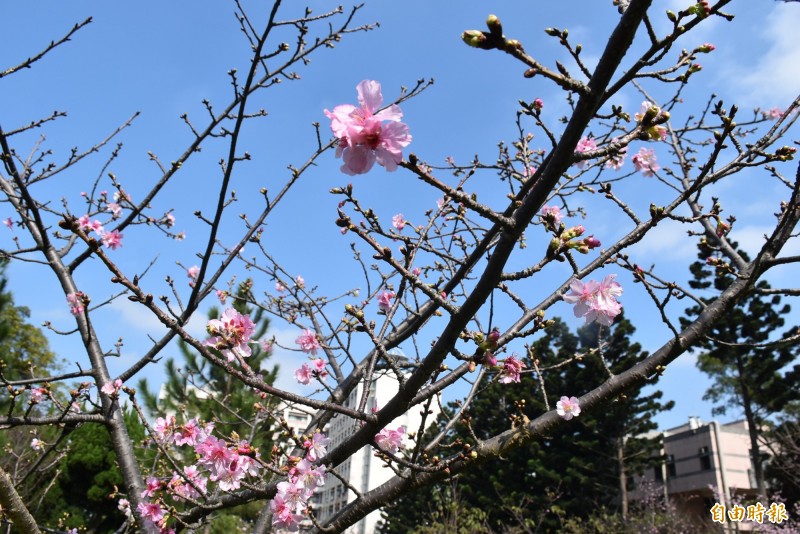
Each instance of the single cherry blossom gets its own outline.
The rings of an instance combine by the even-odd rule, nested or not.
[[[122,246],[122,242],[123,234],[116,230],[110,232],[106,232],[102,234],[101,239],[104,245],[108,248],[112,250],[116,250]]]
[[[553,220],[554,226],[558,226],[561,222],[563,218],[560,208],[556,206],[550,206],[544,205],[541,210],[540,213],[543,218]]]
[[[406,433],[406,426],[401,426],[396,429],[383,428],[375,437],[375,441],[380,449],[391,454],[396,454],[398,450],[404,448],[403,440]]]
[[[70,308],[70,312],[74,315],[78,315],[83,313],[84,309],[83,300],[83,292],[74,292],[66,295],[66,299]]]
[[[505,359],[503,363],[503,368],[501,373],[500,382],[503,383],[520,382],[520,372],[526,367],[523,362],[512,355]]]
[[[378,301],[378,306],[381,312],[385,313],[389,312],[392,306],[392,299],[394,299],[396,295],[393,291],[385,291],[380,294]]]
[[[207,325],[207,331],[212,337],[203,343],[208,346],[212,346],[221,352],[232,362],[236,356],[245,358],[251,355],[252,351],[249,345],[251,337],[255,331],[255,325],[248,315],[243,315],[233,308],[227,308],[219,319],[211,319]]]
[[[582,412],[579,403],[579,399],[573,396],[573,397],[562,396],[556,404],[556,408],[557,414],[566,420],[571,420],[573,417],[577,417]]]
[[[301,347],[299,348],[304,352],[315,356],[317,352],[321,347],[317,335],[312,331],[306,328],[296,340],[296,343]]]
[[[189,285],[190,287],[194,287],[200,272],[200,266],[195,265],[187,269],[187,276],[190,280]]]
[[[591,137],[583,137],[578,143],[575,149],[576,153],[582,153],[594,150],[598,147],[597,146],[595,140]],[[577,162],[576,161],[576,166],[581,169],[583,169],[588,160],[582,160]]]
[[[660,171],[660,166],[658,165],[654,150],[642,147],[632,158],[631,160],[636,170],[641,172],[645,176],[653,176],[655,172]]]
[[[33,450],[38,451],[39,451],[43,450],[46,444],[41,440],[37,438],[33,438],[31,441],[30,446]]]
[[[406,222],[402,214],[398,213],[392,217],[392,224],[395,229],[400,232],[404,229]]]
[[[349,104],[336,106],[333,111],[324,110],[325,115],[331,120],[331,129],[338,140],[336,157],[342,157],[344,163],[341,168],[342,172],[349,175],[363,174],[368,172],[376,161],[388,171],[394,171],[402,160],[402,149],[410,143],[412,138],[406,125],[400,121],[403,113],[397,105],[391,105],[386,109],[378,111],[383,101],[380,84],[375,81],[365,80],[357,85],[359,108]]]
[[[294,376],[298,383],[305,385],[309,385],[312,377],[312,371],[307,363],[303,363],[302,366],[295,371]]]

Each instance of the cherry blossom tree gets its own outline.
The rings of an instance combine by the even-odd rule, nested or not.
[[[301,83],[298,72],[315,54],[377,27],[362,21],[361,5],[316,13],[276,0],[264,15],[252,15],[236,0],[237,24],[252,53],[243,72],[231,69],[229,102],[203,101],[203,115],[181,115],[190,137],[180,154],[166,161],[156,152],[147,153],[154,167],[146,191],[136,194],[121,167],[119,139],[138,117],[133,116],[100,142],[53,162],[43,139],[27,151],[23,142],[33,131],[65,118],[60,110],[19,125],[0,124],[2,208],[12,237],[0,252],[7,259],[46,269],[62,290],[57,304],[69,314],[46,325],[52,334],[80,341],[72,371],[17,380],[0,376],[7,413],[0,414],[3,428],[100,422],[107,428],[124,483],[116,497],[131,529],[169,532],[199,526],[217,510],[258,502],[262,511],[254,531],[295,530],[305,521],[312,532],[341,531],[402,493],[446,479],[550,433],[652,377],[705,338],[711,325],[744,298],[771,270],[800,260],[781,251],[796,236],[800,207],[800,177],[789,163],[796,151],[786,139],[796,121],[800,98],[780,110],[746,112],[715,97],[685,103],[682,96],[701,68],[696,58],[716,49],[708,43],[677,51],[675,42],[713,21],[721,24],[735,16],[735,0],[700,1],[666,13],[650,0],[613,1],[595,7],[615,14],[605,47],[587,54],[564,29],[544,29],[561,49],[561,61],[544,60],[525,46],[526,33],[541,21],[503,24],[490,14],[483,29],[467,29],[461,36],[470,53],[508,57],[536,91],[555,88],[562,92],[568,116],[550,113],[556,102],[539,97],[519,101],[513,121],[517,138],[499,144],[497,156],[460,162],[415,144],[413,123],[401,108],[411,99],[423,99],[432,82],[422,80],[400,90],[369,79],[348,81],[358,105],[344,103],[319,112],[308,155],[262,187],[242,182],[264,140],[252,137],[267,120],[261,94],[281,95],[279,85]],[[627,317],[656,317],[665,333],[647,358],[587,391],[543,391],[546,410],[486,439],[447,443],[448,428],[460,423],[474,393],[489,381],[519,388],[520,374],[534,372],[546,386],[548,373],[526,368],[519,356],[562,306],[587,321],[609,326],[635,291],[641,292],[651,316],[628,310]],[[259,450],[237,434],[221,435],[213,422],[186,416],[148,421],[131,381],[155,365],[174,339],[180,339],[209,362],[253,390],[253,402],[287,439],[270,450]],[[332,222],[351,243],[352,269],[335,273],[349,288],[338,294],[297,274],[271,248],[271,231],[297,231],[281,207],[319,164],[341,157],[344,185],[314,185],[331,194]],[[246,271],[254,281],[248,306],[256,306],[293,330],[296,381],[318,386],[312,396],[273,386],[247,364],[253,344],[271,340],[253,339],[253,320],[230,307],[207,323],[207,334],[194,335],[189,323],[207,300],[231,295],[236,274]],[[152,247],[184,239],[172,184],[210,152],[217,158],[217,177],[206,193],[215,199],[213,211],[193,213],[204,233],[196,255],[172,257],[178,268],[161,283],[147,275],[156,262],[134,267],[119,258],[139,239]],[[638,247],[658,226],[672,225],[704,237],[715,254],[709,261],[731,273],[734,281],[710,300],[695,294]],[[367,445],[397,473],[386,485],[361,493],[326,521],[320,521],[309,498],[342,463]],[[108,357],[119,356],[122,331],[108,333],[102,316],[120,299],[131,302],[166,329],[137,360],[112,373]],[[764,219],[766,237],[751,260],[740,254],[727,238],[736,232],[734,213],[724,219],[725,193],[762,195],[767,185],[782,192]],[[364,180],[401,180],[423,184],[440,200],[417,217],[380,211],[361,198]],[[88,18],[19,63],[0,71],[1,79],[31,68],[41,69],[92,21]],[[0,474],[0,501],[8,519],[27,532],[41,531],[5,473]],[[461,406],[438,436],[422,441],[430,410],[443,395],[460,396]],[[384,370],[397,378],[398,391],[385,406],[369,406],[367,393],[350,397]],[[298,434],[285,423],[267,397],[295,403],[314,413],[311,425]],[[132,440],[122,414],[125,405],[138,412],[149,436],[143,443]],[[48,384],[73,383],[68,404],[33,396]],[[324,430],[335,416],[353,426],[347,438],[334,444]],[[412,409],[424,413],[421,428],[405,428],[392,421]],[[83,176],[75,194],[49,185],[66,176]],[[261,205],[238,215],[236,186]],[[78,166],[101,157],[94,180],[76,172]],[[685,298],[697,303],[698,314],[680,325]],[[159,460],[146,465],[136,460],[138,447],[147,447]],[[614,219],[604,228],[589,216],[594,209]],[[30,406],[52,401],[48,416],[35,415]],[[798,296],[798,288],[773,286],[771,293]],[[757,186],[736,178],[754,173],[759,177]],[[88,282],[111,279],[101,290]],[[576,357],[603,358],[601,350]],[[619,104],[623,94],[636,104]]]

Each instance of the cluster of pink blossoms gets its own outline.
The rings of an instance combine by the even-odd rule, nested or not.
[[[213,422],[201,426],[195,418],[191,419],[183,425],[177,425],[174,417],[156,419],[153,429],[157,440],[163,445],[189,446],[194,448],[197,459],[196,464],[183,467],[183,473],[174,472],[169,480],[151,476],[146,479],[146,487],[141,496],[145,501],[138,506],[139,515],[147,522],[147,527],[156,527],[161,534],[168,534],[175,531],[167,526],[169,508],[164,501],[166,494],[177,500],[195,499],[208,492],[208,482],[215,482],[220,490],[229,492],[240,488],[243,480],[247,477],[257,477],[262,468],[259,454],[246,440],[231,444],[213,436]],[[120,502],[120,507],[127,503]]]
[[[98,220],[90,220],[89,215],[83,215],[78,219],[78,223],[81,229],[86,232],[93,231],[100,237],[102,242],[105,247],[114,250],[122,246],[122,242],[123,234],[116,230],[109,232],[107,232]]]
[[[326,454],[329,440],[322,432],[315,432],[310,439],[305,441],[303,445],[307,455],[303,459],[289,458],[295,463],[288,471],[288,480],[277,484],[277,492],[270,504],[270,508],[273,514],[273,527],[277,530],[297,531],[303,517],[302,513],[307,509],[308,501],[314,493],[316,487],[324,485],[324,479],[327,468],[323,465],[316,466],[313,464]]]
[[[380,83],[370,80],[364,80],[357,85],[359,108],[349,104],[336,106],[332,112],[325,109],[324,113],[331,121],[331,128],[338,141],[336,157],[343,157],[342,172],[348,175],[364,174],[370,170],[376,161],[388,171],[394,171],[402,160],[402,149],[412,141],[407,125],[399,121],[404,116],[398,105],[391,105],[386,109],[378,111],[383,101]]]
[[[199,266],[195,265],[187,269],[187,277],[190,279],[189,284],[190,287],[194,287],[200,272]]]
[[[66,295],[66,299],[70,308],[70,312],[74,315],[78,315],[84,312],[84,307],[83,300],[84,294],[81,292],[74,292]]]
[[[621,285],[615,281],[616,275],[612,274],[605,277],[602,282],[591,280],[585,283],[575,278],[570,284],[570,292],[563,297],[566,302],[575,304],[574,311],[575,317],[585,317],[587,323],[594,321],[606,326],[610,326],[617,315],[622,311],[622,307],[616,300],[623,292]]]
[[[327,377],[328,373],[326,369],[326,364],[324,360],[320,358],[312,358],[310,367],[307,363],[303,363],[301,367],[295,371],[294,375],[297,382],[304,385],[308,385],[311,381],[312,378],[317,378],[321,380]]]
[[[211,346],[220,351],[226,356],[229,362],[233,361],[236,357],[248,358],[252,353],[249,343],[256,342],[249,340],[255,330],[255,325],[248,315],[244,315],[232,308],[227,308],[219,319],[211,319],[207,325],[207,331],[212,337],[203,343],[207,346]]]

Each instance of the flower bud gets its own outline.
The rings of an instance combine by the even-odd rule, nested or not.
[[[464,42],[468,45],[472,47],[478,48],[482,48],[486,45],[487,37],[485,33],[478,30],[469,30],[464,32],[463,32],[461,37]]]
[[[493,14],[491,14],[487,17],[486,24],[492,34],[498,37],[502,37],[502,26],[498,17]]]

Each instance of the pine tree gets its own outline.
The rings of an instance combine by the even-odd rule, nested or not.
[[[622,509],[629,480],[657,457],[658,440],[640,437],[657,427],[652,418],[660,411],[671,408],[672,403],[660,403],[661,392],[644,395],[638,386],[601,412],[584,412],[564,426],[559,433],[532,443],[484,466],[479,472],[468,471],[456,477],[455,481],[402,498],[386,510],[385,533],[407,532],[418,526],[437,521],[447,510],[447,501],[456,494],[464,510],[479,510],[486,513],[488,523],[495,532],[511,532],[536,528],[542,531],[556,531],[566,517],[584,517],[600,508]],[[608,375],[646,357],[639,345],[629,341],[634,329],[628,321],[621,317],[610,330],[594,324],[580,328],[575,336],[562,321],[556,320],[545,336],[533,344],[533,353],[542,372],[551,408],[561,395],[577,396],[599,385]],[[482,439],[509,428],[511,416],[535,417],[545,411],[538,378],[529,373],[523,375],[520,384],[492,383],[477,395],[469,409],[469,423],[478,438]],[[462,425],[450,441],[458,438],[467,443],[471,441],[467,428]],[[591,349],[596,349],[579,360],[555,366]],[[528,370],[533,362],[526,358]]]
[[[766,281],[760,281],[753,290],[711,328],[706,338],[699,347],[703,351],[697,355],[697,367],[715,381],[702,398],[715,403],[713,410],[714,415],[724,415],[732,408],[744,414],[750,434],[751,458],[759,495],[766,496],[761,439],[769,424],[769,418],[800,399],[800,365],[796,365],[791,373],[784,370],[794,361],[798,353],[798,343],[769,343],[777,337],[786,338],[799,332],[798,326],[781,333],[777,332],[785,326],[784,317],[790,313],[790,306],[781,304],[781,296],[765,293],[771,288]],[[714,250],[704,238],[699,244],[698,261],[690,266],[693,278],[688,284],[694,289],[721,293],[736,279],[733,270],[726,262],[714,260]],[[685,324],[703,310],[697,305],[686,309],[687,318],[682,320]],[[713,302],[715,297],[701,299],[706,304]],[[750,261],[746,253],[739,251],[746,261]]]

